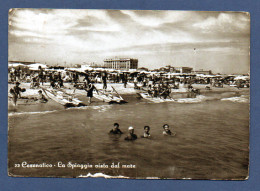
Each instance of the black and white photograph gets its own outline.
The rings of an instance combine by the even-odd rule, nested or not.
[[[140,10],[70,9],[48,9],[14,8],[8,12],[8,177],[49,177],[82,178],[93,177],[135,179],[185,179],[228,180],[247,180],[249,176],[250,81],[250,16],[249,12],[215,11]]]

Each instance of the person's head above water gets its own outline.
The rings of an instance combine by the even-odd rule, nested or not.
[[[114,123],[114,125],[115,129],[119,128],[119,124],[118,123]]]
[[[20,82],[16,82],[16,86],[19,86],[20,84]]]
[[[150,131],[150,127],[148,126],[144,126],[144,130],[146,134],[147,133]]]
[[[169,125],[168,124],[164,124],[163,127],[163,128],[165,131],[169,131]]]
[[[42,94],[42,90],[39,90],[38,93],[41,94]]]
[[[131,125],[128,129],[129,133],[134,133],[134,129]]]

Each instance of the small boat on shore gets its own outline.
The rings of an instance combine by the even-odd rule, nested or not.
[[[93,95],[95,98],[111,104],[113,103],[117,103],[121,104],[123,103],[127,103],[116,91],[112,86],[113,91],[103,90],[97,90],[99,91],[93,94],[95,95]]]
[[[43,92],[51,99],[60,104],[65,106],[66,107],[76,107],[85,106],[85,104],[83,104],[83,102],[78,99],[73,97],[74,96],[69,94],[62,91],[57,90],[53,89],[49,89],[45,88],[42,87]]]
[[[150,101],[156,103],[168,102],[172,102],[176,101],[175,99],[171,98],[167,98],[165,99],[161,97],[154,97],[150,96],[147,92],[142,92],[144,93],[137,93],[137,95],[138,95],[142,98]]]

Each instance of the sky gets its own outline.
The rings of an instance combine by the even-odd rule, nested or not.
[[[150,69],[159,68],[168,65],[179,67],[182,66],[191,67],[195,70],[211,70],[215,73],[229,74],[238,73],[248,73],[250,69],[250,17],[248,13],[242,12],[222,12],[188,11],[130,10],[116,10],[46,9],[12,9],[9,11],[8,52],[8,57],[9,61],[32,61],[44,63],[51,65],[63,65],[95,63],[102,63],[105,58],[137,58],[139,61],[139,67],[146,67]]]

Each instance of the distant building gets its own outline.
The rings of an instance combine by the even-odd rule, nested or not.
[[[201,69],[202,70],[194,71],[195,74],[201,74],[208,75],[212,75],[212,71],[211,70],[205,71]]]
[[[167,65],[167,66],[159,68],[158,72],[159,71],[168,72],[173,72],[171,73],[175,72],[175,68],[173,66]]]
[[[168,65],[169,66],[162,67],[157,71],[161,71],[173,73],[191,73],[193,69],[194,68],[188,67],[175,67]]]
[[[96,63],[93,62],[89,64],[90,67],[95,68],[104,68],[104,64]]]
[[[176,73],[192,73],[193,68],[189,67],[174,67]]]
[[[138,68],[137,70],[142,71],[149,71],[149,69],[144,67],[140,67],[142,68]]]
[[[75,64],[74,67],[76,68],[80,68],[82,66],[79,64]]]
[[[104,66],[102,67],[106,68],[110,68],[119,70],[123,70],[136,69],[138,68],[138,59],[128,58],[115,58],[113,59],[105,59],[104,62]]]

